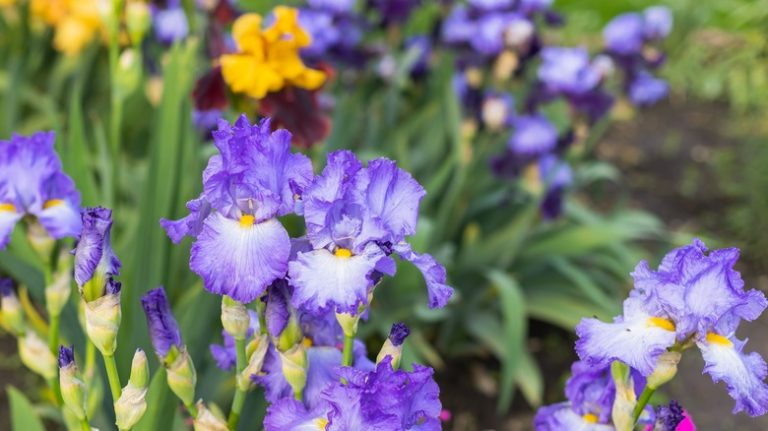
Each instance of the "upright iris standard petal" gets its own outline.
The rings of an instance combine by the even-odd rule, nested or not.
[[[264,292],[268,285],[285,274],[291,245],[288,233],[277,219],[269,219],[260,223],[238,221],[227,218],[220,213],[214,213],[207,219],[201,232],[191,249],[190,268],[203,278],[206,289],[215,294],[227,295],[238,301],[246,303],[253,301]]]
[[[84,208],[82,215],[83,231],[74,251],[75,257],[75,280],[80,287],[96,276],[118,275],[121,264],[111,246],[110,234],[112,223],[112,211],[105,207]]]
[[[406,236],[413,235],[416,231],[419,203],[426,193],[423,187],[407,172],[397,167],[394,161],[382,158],[370,161],[365,172],[365,180],[358,181],[356,185],[362,194],[365,206],[382,221],[391,234],[391,242],[398,242]]]
[[[159,357],[165,358],[174,346],[181,351],[183,346],[178,325],[172,313],[164,288],[160,287],[149,291],[142,297],[141,301],[146,317],[151,341],[156,352]]]
[[[665,318],[648,314],[636,298],[628,298],[624,303],[624,314],[617,317],[613,323],[605,323],[593,318],[583,319],[576,328],[576,333],[579,338],[576,344],[576,351],[581,359],[594,364],[605,365],[615,360],[619,360],[639,371],[642,375],[647,376],[653,372],[658,358],[669,347],[673,345],[676,339],[674,323]]]
[[[353,255],[345,253],[335,253],[325,249],[320,249],[304,253],[299,253],[296,260],[289,263],[289,274],[292,285],[296,287],[291,301],[296,308],[323,310],[334,307],[340,312],[346,312],[352,314],[357,314],[359,306],[367,303],[368,290],[373,284],[370,276],[376,267],[377,262],[385,256],[383,252],[377,245],[370,243],[361,254]]]
[[[635,13],[626,13],[613,18],[606,26],[603,31],[603,36],[606,47],[611,52],[622,55],[632,55],[637,54],[641,51],[644,41],[644,21],[642,15]]]
[[[75,237],[80,234],[81,224],[79,214],[80,196],[71,178],[63,173],[61,163],[54,149],[54,132],[39,132],[29,136],[13,135],[10,141],[0,141],[0,247],[4,247],[15,224],[26,214],[34,216],[38,219],[51,237],[58,239],[65,237]]]
[[[743,350],[746,341],[739,340],[733,336],[728,337],[714,333],[709,333],[696,343],[702,352],[705,363],[704,372],[710,375],[715,382],[724,381],[727,387],[729,395],[737,402],[732,413],[744,411],[751,416],[760,416],[768,412],[768,386],[765,382],[768,369],[764,360],[759,354],[754,352],[746,354]]]
[[[420,254],[413,251],[408,243],[398,243],[393,248],[401,258],[414,264],[422,273],[427,285],[430,308],[443,308],[448,302],[453,293],[453,289],[445,283],[447,276],[445,268],[429,254]]]

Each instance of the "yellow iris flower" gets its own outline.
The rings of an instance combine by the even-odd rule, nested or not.
[[[77,55],[97,36],[104,30],[102,18],[99,12],[100,7],[99,0],[32,0],[31,5],[32,15],[54,28],[54,47],[59,51],[69,55]]]
[[[221,56],[222,75],[233,92],[245,94],[256,99],[260,99],[270,92],[276,92],[287,86],[292,86],[312,90],[319,88],[326,80],[325,72],[309,68],[304,64],[299,54],[300,49],[309,45],[311,41],[310,37],[298,23],[298,9],[286,7],[277,7],[274,11],[275,21],[269,28],[262,30],[262,17],[257,14],[246,14],[237,19],[233,26],[233,36],[237,44],[239,52],[235,54],[229,54]]]

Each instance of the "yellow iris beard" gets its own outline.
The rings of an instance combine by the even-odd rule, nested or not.
[[[670,320],[664,318],[656,317],[650,317],[648,320],[648,325],[658,327],[664,329],[668,331],[675,331],[676,327],[674,323]]]
[[[591,413],[588,413],[582,416],[583,420],[589,423],[597,423],[598,421],[598,417],[595,415]]]
[[[14,204],[10,203],[0,203],[0,211],[12,212],[16,212],[16,208]]]
[[[337,248],[334,252],[334,256],[341,258],[348,258],[352,256],[352,254],[351,250],[344,248]]]
[[[255,217],[252,215],[247,214],[240,217],[240,226],[244,228],[248,228],[253,226],[255,222]]]
[[[43,204],[43,208],[46,209],[61,205],[65,202],[64,201],[60,199],[52,199],[47,201]]]
[[[727,338],[721,335],[711,332],[709,332],[706,337],[707,342],[711,344],[716,344],[731,348],[733,347],[733,343]]]

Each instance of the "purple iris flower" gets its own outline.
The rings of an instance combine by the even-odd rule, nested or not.
[[[446,43],[451,44],[460,44],[469,43],[472,38],[475,34],[476,24],[471,17],[468,9],[463,5],[457,5],[450,13],[442,24],[441,33],[442,40]]]
[[[75,258],[75,280],[80,287],[96,276],[105,277],[119,274],[121,263],[112,249],[111,242],[112,210],[95,206],[94,208],[85,208],[82,213],[82,233],[74,250]]]
[[[189,27],[186,14],[178,0],[169,0],[164,8],[159,8],[153,7],[153,18],[155,34],[156,38],[162,43],[167,44],[172,44],[187,37],[189,31]]]
[[[599,83],[601,79],[600,73],[590,62],[589,52],[584,48],[547,47],[541,50],[542,63],[538,71],[538,78],[550,92],[563,94],[567,96],[580,96],[592,91]]]
[[[348,367],[336,368],[335,376],[317,396],[314,404],[305,404],[286,396],[269,407],[264,424],[266,431],[290,429],[337,431],[359,429],[388,430],[441,430],[439,415],[441,408],[438,385],[432,379],[433,369],[414,364],[412,372],[391,369],[391,358],[387,357],[372,370],[364,370]],[[339,377],[344,378],[345,384],[341,383]]]
[[[514,0],[469,0],[468,5],[472,8],[478,11],[485,12],[503,10],[511,8],[515,2]]]
[[[349,13],[354,9],[356,0],[308,0],[307,2],[308,6],[314,9],[323,10],[336,13]]]
[[[638,265],[633,273],[635,285],[624,305],[624,313],[614,319],[614,323],[605,323],[593,318],[582,320],[576,329],[579,338],[575,348],[581,358],[593,364],[605,364],[615,360],[620,360],[646,376],[652,373],[660,355],[673,346],[685,348],[695,343],[701,351],[705,362],[704,372],[710,375],[714,381],[724,381],[730,395],[736,402],[733,412],[745,411],[752,416],[764,415],[768,409],[768,386],[764,381],[767,373],[766,362],[756,353],[745,353],[743,349],[746,342],[736,338],[735,332],[742,320],[754,321],[768,305],[764,294],[757,290],[745,290],[740,274],[733,268],[739,256],[739,250],[735,248],[716,250],[707,254],[707,249],[701,241],[695,239],[691,245],[675,249],[666,255],[656,271],[651,270],[645,260]]]
[[[507,145],[513,153],[524,156],[532,156],[541,155],[550,152],[556,147],[558,140],[558,132],[554,125],[543,115],[534,115],[532,116],[518,116],[512,121],[515,129]]]
[[[177,243],[186,235],[196,239],[191,248],[190,268],[203,278],[205,288],[214,294],[227,295],[241,302],[248,303],[259,297],[273,281],[284,277],[288,266],[291,244],[287,231],[276,218],[294,212],[297,196],[311,181],[313,174],[310,160],[305,155],[290,153],[291,134],[284,129],[271,133],[269,118],[252,126],[244,114],[232,125],[222,120],[217,131],[213,132],[214,143],[221,153],[211,157],[203,175],[203,191],[199,198],[188,202],[189,215],[177,221],[160,220],[170,238]]]
[[[413,77],[417,78],[425,76],[429,69],[429,61],[433,51],[431,39],[425,35],[416,35],[407,39],[404,47],[406,51],[414,50],[416,54],[416,58],[411,67],[410,72]]]
[[[80,197],[71,178],[63,172],[61,163],[54,149],[54,132],[39,132],[29,136],[13,135],[9,141],[0,140],[0,250],[9,243],[11,233],[16,223],[26,215],[32,215],[38,220],[52,238],[76,237],[80,234],[81,224],[79,209]]]
[[[630,100],[636,105],[641,106],[646,106],[654,104],[667,96],[669,90],[669,86],[664,80],[656,78],[646,71],[640,71],[630,83],[628,91]]]
[[[179,351],[183,350],[184,348],[177,322],[174,317],[168,299],[162,286],[147,292],[141,299],[142,306],[145,312],[151,341],[156,353],[160,358],[165,359],[174,347]]]
[[[565,189],[573,183],[573,174],[570,165],[553,154],[549,154],[539,159],[539,170],[541,178],[546,187],[545,196],[540,206],[544,218],[549,219],[554,219],[561,216]]]
[[[311,38],[311,45],[302,49],[302,55],[307,58],[315,60],[322,59],[324,55],[340,43],[343,37],[347,37],[347,34],[342,34],[341,29],[334,25],[335,17],[334,13],[326,10],[317,10],[306,8],[299,11],[299,21],[303,29],[308,32]]]
[[[671,11],[667,7],[661,6],[654,6],[645,9],[643,13],[644,19],[644,35],[647,40],[658,40],[666,38],[671,31],[673,23],[673,19]]]
[[[534,420],[534,426],[537,431],[581,430],[588,431],[614,431],[611,416],[616,393],[616,388],[610,372],[610,365],[597,367],[583,361],[576,361],[571,368],[571,376],[566,383],[565,394],[568,401],[543,407],[539,409]],[[640,393],[644,384],[643,379],[635,374],[632,375],[635,381],[635,392]]]
[[[639,55],[647,42],[664,39],[670,33],[673,20],[670,10],[662,6],[655,6],[647,9],[642,13],[626,13],[615,17],[607,24],[603,31],[603,36],[607,50],[612,53],[624,56],[630,56]]]
[[[382,158],[372,160],[365,168],[351,151],[336,151],[328,155],[328,162],[322,174],[304,191],[303,197],[307,236],[313,250],[298,253],[297,258],[289,263],[289,279],[294,288],[292,300],[294,307],[318,312],[333,308],[337,311],[357,314],[359,306],[367,304],[369,294],[380,274],[394,275],[396,265],[389,255],[394,252],[420,269],[427,283],[430,307],[443,307],[454,290],[446,285],[446,271],[431,255],[415,253],[404,238],[416,232],[419,202],[426,192],[411,175],[397,167],[393,161]]]
[[[505,35],[508,29],[517,22],[526,19],[515,13],[489,13],[481,16],[476,22],[469,42],[472,48],[477,52],[486,55],[492,56],[500,54],[505,46]]]

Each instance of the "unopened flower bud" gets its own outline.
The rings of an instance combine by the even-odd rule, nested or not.
[[[354,315],[354,316],[348,313],[336,313],[336,318],[342,329],[345,336],[348,337],[354,337],[357,332],[358,327],[358,323],[360,319],[361,313]]]
[[[130,429],[142,418],[147,409],[146,396],[148,391],[149,373],[146,354],[141,349],[137,349],[132,362],[130,379],[127,385],[123,388],[120,398],[116,401],[114,406],[116,417],[116,424],[119,429]]]
[[[207,408],[201,399],[196,405],[197,411],[197,415],[194,421],[194,431],[228,431],[227,423],[219,411],[213,411]]]
[[[24,318],[23,309],[13,289],[13,282],[9,279],[0,279],[0,309],[2,317],[2,323],[4,328],[11,333],[17,336],[24,334]]]
[[[243,340],[246,338],[248,329],[250,325],[250,317],[244,304],[233,299],[228,296],[223,296],[221,306],[221,320],[224,330],[230,335],[237,340]]]
[[[18,339],[18,345],[19,353],[22,363],[31,370],[36,373],[47,379],[55,378],[57,374],[57,361],[47,344],[33,331],[28,331],[24,336]]]
[[[303,335],[297,315],[293,311],[289,317],[288,322],[278,338],[276,344],[277,349],[281,351],[287,351],[297,344],[299,344],[303,339]]]
[[[391,357],[391,365],[393,369],[399,368],[400,360],[402,355],[403,345],[406,337],[410,334],[410,330],[403,322],[393,324],[389,336],[383,345],[377,357],[376,362],[377,364],[384,360],[387,356]]]
[[[140,46],[151,24],[151,15],[148,5],[142,1],[129,1],[125,7],[125,23],[133,46]]]
[[[50,236],[45,228],[36,220],[35,220],[28,223],[27,234],[27,239],[30,245],[41,258],[44,262],[48,263],[50,261],[52,252],[56,242],[56,240]]]
[[[111,247],[110,234],[112,223],[112,211],[105,208],[97,207],[84,209],[82,213],[82,231],[81,236],[74,251],[75,257],[75,279],[80,289],[81,295],[88,303],[105,295],[109,278],[113,275],[117,275],[121,264]]]
[[[105,295],[93,301],[85,301],[84,307],[85,313],[86,331],[89,338],[103,355],[113,355],[116,349],[116,340],[121,320],[121,312],[120,295],[121,283],[115,281],[110,277],[107,283],[106,291]]]
[[[262,334],[255,337],[248,345],[246,349],[246,353],[248,356],[248,362],[245,368],[237,377],[237,384],[239,389],[243,391],[249,390],[252,384],[252,376],[257,376],[261,372],[269,344],[268,338],[266,334]]]
[[[63,253],[60,257],[60,263],[66,262],[62,269],[53,274],[53,278],[51,284],[45,287],[46,308],[50,316],[56,316],[60,315],[62,310],[69,299],[71,291],[70,287],[72,278],[70,265],[71,257],[68,253]]]
[[[168,356],[176,356],[172,363],[166,366],[167,376],[167,382],[170,388],[185,405],[191,405],[194,400],[196,381],[196,371],[191,358],[186,350],[177,353],[173,352]],[[175,350],[175,346],[171,349]]]
[[[281,359],[281,366],[284,377],[293,390],[294,394],[301,394],[306,384],[307,378],[307,371],[308,365],[306,347],[302,344],[298,344],[286,352],[278,352]]]
[[[649,388],[656,389],[673,379],[677,372],[678,364],[680,361],[682,356],[681,352],[675,351],[668,351],[660,355],[657,361],[656,367],[651,375],[648,377],[647,382]]]
[[[115,81],[115,91],[122,97],[126,97],[136,90],[141,80],[142,65],[140,52],[133,48],[128,48],[123,51],[118,60],[117,75]]]
[[[74,357],[74,351],[73,347],[60,346],[58,360],[60,385],[62,398],[65,405],[74,415],[80,422],[86,418],[85,385],[78,375],[78,371]]]
[[[634,386],[634,380],[632,379],[630,367],[619,361],[614,361],[611,365],[611,372],[616,388],[616,395],[612,410],[612,418],[616,431],[631,431],[634,426],[634,421],[633,412],[637,401]]]

